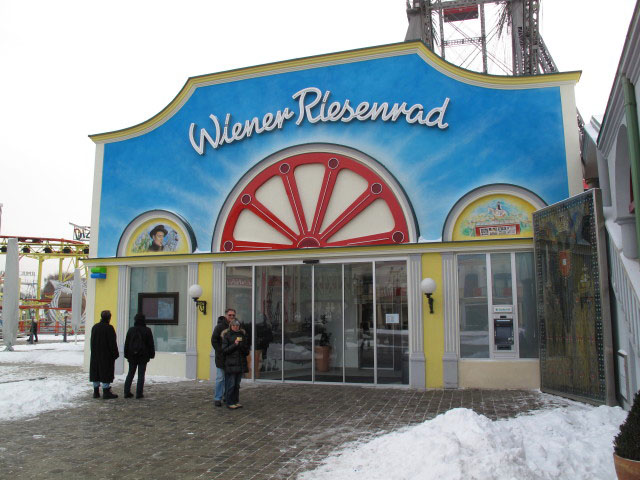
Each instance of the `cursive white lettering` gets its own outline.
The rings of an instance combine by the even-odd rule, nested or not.
[[[348,123],[354,120],[363,121],[380,119],[385,122],[395,122],[403,116],[407,123],[447,129],[449,124],[444,120],[450,100],[447,96],[442,105],[431,109],[425,116],[425,107],[420,102],[410,106],[405,102],[395,104],[362,101],[353,108],[349,100],[328,102],[331,92],[327,89],[324,93],[316,87],[308,87],[298,91],[292,95],[292,99],[298,103],[296,125],[300,125],[305,121],[312,124],[320,122],[339,122]],[[192,146],[199,155],[204,155],[207,142],[213,149],[251,137],[253,133],[260,134],[283,128],[286,122],[296,117],[296,112],[287,107],[274,113],[267,112],[261,119],[257,117],[231,124],[231,113],[226,113],[224,125],[222,129],[218,118],[212,114],[210,116],[215,134],[210,134],[205,128],[201,128],[196,142],[196,133],[197,127],[195,123],[190,124],[188,136]]]

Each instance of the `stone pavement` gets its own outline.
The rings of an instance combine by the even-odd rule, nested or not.
[[[468,407],[492,419],[511,417],[523,412],[549,407],[552,397],[531,391],[440,390],[421,391],[393,388],[299,384],[255,384],[243,381],[240,397],[244,408],[235,411],[212,406],[213,382],[188,381],[175,383],[146,385],[144,399],[122,399],[122,383],[116,383],[113,390],[121,396],[114,400],[91,399],[92,388],[87,383],[87,394],[76,407],[44,413],[32,419],[0,422],[0,477],[10,479],[197,479],[293,479],[300,472],[314,468],[331,452],[347,442],[372,438],[383,433],[416,424],[456,407]],[[557,404],[567,404],[559,398]]]

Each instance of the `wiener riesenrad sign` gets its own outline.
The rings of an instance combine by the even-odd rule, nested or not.
[[[331,93],[328,89],[323,93],[319,88],[309,87],[300,90],[291,96],[298,102],[297,109],[285,108],[274,113],[268,112],[262,118],[254,117],[243,122],[232,122],[232,115],[228,112],[223,123],[213,114],[209,115],[214,127],[210,130],[201,127],[198,141],[196,141],[195,134],[197,127],[195,123],[190,124],[189,139],[192,146],[198,154],[204,155],[206,143],[217,149],[223,145],[249,138],[255,133],[260,134],[283,128],[285,123],[295,118],[295,124],[299,126],[305,121],[314,124],[320,122],[337,122],[348,123],[354,120],[361,121],[373,121],[378,120],[395,122],[402,117],[407,123],[447,129],[448,125],[444,118],[450,100],[447,96],[441,105],[427,110],[420,102],[409,106],[407,102],[398,103],[378,102],[370,103],[366,101],[353,105],[349,99],[329,102]]]

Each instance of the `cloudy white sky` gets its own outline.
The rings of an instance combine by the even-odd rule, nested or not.
[[[312,2],[300,0],[184,0],[180,2],[160,0],[93,0],[0,0],[0,108],[0,203],[4,204],[0,234],[72,238],[70,222],[89,225],[95,146],[86,135],[124,128],[142,122],[157,113],[176,95],[188,77],[281,60],[402,41],[406,32],[405,0],[325,0]],[[578,107],[585,119],[604,111],[635,0],[542,0],[541,30],[544,40],[561,71],[582,70],[583,74],[576,91]],[[0,256],[0,270],[5,260]]]

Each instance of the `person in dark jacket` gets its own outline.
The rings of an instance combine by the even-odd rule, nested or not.
[[[155,350],[153,334],[150,328],[146,326],[146,319],[144,314],[139,313],[134,316],[134,325],[128,330],[125,341],[124,351],[124,355],[129,364],[129,370],[125,381],[124,390],[124,398],[132,398],[131,386],[137,368],[138,374],[136,393],[136,399],[140,399],[144,397],[143,392],[147,363],[155,357]]]
[[[219,407],[221,406],[225,391],[225,378],[224,363],[222,351],[222,344],[221,333],[228,328],[231,321],[235,319],[236,313],[235,309],[227,308],[225,316],[221,316],[218,318],[218,322],[213,331],[211,339],[211,343],[215,353],[216,375],[214,397],[214,404]]]
[[[34,320],[36,319],[32,319],[31,326],[30,335],[27,341],[27,343],[31,344],[39,342],[38,341],[38,336],[37,332],[38,328],[38,323]]]
[[[92,327],[90,343],[91,347],[90,362],[90,381],[93,382],[94,391],[93,398],[100,398],[99,387],[102,382],[103,394],[103,398],[108,400],[119,397],[111,392],[111,383],[114,379],[114,364],[119,355],[116,338],[116,334],[112,325],[110,325],[111,313],[108,309],[101,312],[101,321]]]
[[[250,340],[245,330],[241,328],[239,320],[233,320],[230,325],[229,329],[223,331],[221,335],[222,339],[222,350],[224,357],[224,366],[226,381],[226,403],[228,408],[233,409],[241,408],[242,406],[239,402],[239,391],[242,375],[248,371],[247,356],[250,352]]]

